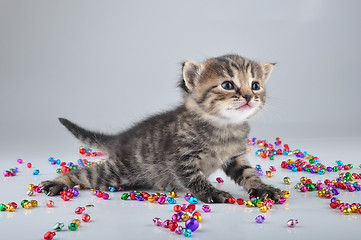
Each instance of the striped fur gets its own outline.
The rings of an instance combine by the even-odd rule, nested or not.
[[[265,84],[273,68],[273,64],[262,64],[234,55],[227,55],[221,57],[209,59],[203,63],[187,62],[183,65],[183,78],[180,84],[184,91],[184,104],[172,110],[151,117],[124,132],[114,135],[107,135],[86,130],[65,119],[59,119],[62,124],[79,139],[88,145],[102,149],[108,153],[109,158],[103,164],[72,171],[59,177],[54,180],[42,182],[43,189],[49,191],[49,195],[57,195],[63,190],[79,184],[83,184],[90,187],[106,189],[110,186],[121,186],[126,189],[143,188],[161,188],[165,189],[182,188],[190,191],[203,202],[225,202],[230,194],[215,188],[206,178],[217,169],[222,168],[235,182],[254,194],[262,198],[268,195],[276,200],[280,197],[281,193],[279,189],[269,187],[262,182],[245,157],[246,141],[249,131],[248,119],[263,107],[265,100]],[[231,90],[227,90],[222,87],[224,81],[230,81],[235,87]],[[260,85],[260,90],[252,90],[252,84],[256,80]]]

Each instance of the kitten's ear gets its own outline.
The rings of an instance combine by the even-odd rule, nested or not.
[[[273,71],[274,65],[276,65],[276,63],[265,63],[267,64],[262,64],[263,70],[263,79],[265,83],[269,78],[272,71]]]
[[[199,77],[202,69],[202,64],[192,61],[188,61],[183,64],[182,75],[183,75],[183,79],[187,92],[192,92],[192,91],[195,86],[195,84]]]

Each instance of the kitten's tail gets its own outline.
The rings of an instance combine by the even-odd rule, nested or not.
[[[112,135],[108,135],[97,132],[93,132],[85,129],[75,124],[68,120],[63,118],[59,118],[59,121],[78,139],[87,145],[87,146],[94,147],[98,150],[105,151],[106,153],[108,149],[111,141],[114,137]]]

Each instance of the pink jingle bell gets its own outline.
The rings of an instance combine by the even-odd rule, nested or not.
[[[203,211],[206,212],[211,212],[211,209],[209,205],[203,205],[202,208]]]
[[[189,206],[187,204],[181,204],[181,210],[183,211]]]
[[[169,228],[169,224],[173,221],[169,220],[165,220],[162,224],[164,228]]]
[[[223,183],[224,181],[221,177],[217,177],[219,178],[216,178],[217,182],[219,183]]]
[[[172,221],[175,222],[179,222],[181,218],[182,217],[178,214],[174,214],[172,217]]]
[[[179,226],[175,229],[175,233],[180,234],[182,234],[183,227],[181,226]]]
[[[160,197],[159,197],[157,202],[160,204],[164,204],[166,200],[166,198],[162,196]]]
[[[162,220],[161,219],[156,217],[157,218],[153,218],[153,221],[156,226],[162,226]]]
[[[103,193],[102,198],[106,200],[109,199],[109,194],[105,193]]]
[[[297,225],[295,224],[298,224],[298,220],[291,219],[287,221],[287,226],[293,228]]]

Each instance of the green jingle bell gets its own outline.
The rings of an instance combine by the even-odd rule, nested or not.
[[[24,204],[29,201],[27,200],[23,200],[21,203],[21,205],[24,209]]]
[[[68,227],[69,230],[74,231],[78,229],[78,225],[77,224],[72,222],[72,223],[69,224]]]
[[[4,204],[0,204],[0,211],[6,211],[6,205]]]
[[[129,196],[129,194],[125,193],[121,196],[122,201],[123,200],[127,200]]]

